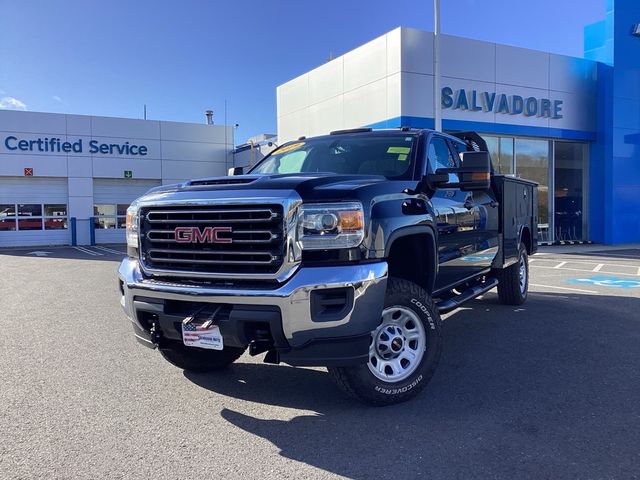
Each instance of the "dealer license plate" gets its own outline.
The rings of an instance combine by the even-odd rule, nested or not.
[[[216,325],[212,325],[205,327],[191,322],[187,324],[182,323],[182,328],[183,342],[186,346],[217,350],[224,350],[223,339],[219,327]]]

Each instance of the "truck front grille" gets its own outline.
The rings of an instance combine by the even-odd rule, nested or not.
[[[218,277],[222,275],[233,277],[268,275],[276,273],[282,265],[284,254],[284,235],[283,206],[276,205],[233,205],[197,207],[160,207],[142,209],[140,219],[141,259],[146,269],[177,273],[182,272],[188,278],[190,272],[200,276],[212,275]]]

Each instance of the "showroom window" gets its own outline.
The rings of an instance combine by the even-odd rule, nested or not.
[[[126,211],[130,204],[94,204],[94,224],[96,229],[122,229],[126,228]]]
[[[588,216],[586,211],[588,204],[588,143],[492,135],[482,135],[486,142],[496,173],[515,174],[519,177],[530,179],[539,183],[538,190],[539,215],[538,230],[539,242],[588,240]]]
[[[24,204],[0,204],[0,231],[16,231],[51,230],[62,230],[68,228],[67,215],[67,204]]]

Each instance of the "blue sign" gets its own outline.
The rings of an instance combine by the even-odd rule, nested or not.
[[[542,117],[554,119],[563,118],[562,111],[563,100],[554,100],[530,96],[525,98],[519,95],[507,95],[503,93],[461,89],[455,90],[448,86],[441,89],[441,104],[443,109],[453,109],[490,112],[515,115],[523,115],[529,117]]]
[[[586,285],[592,285],[626,289],[631,288],[640,288],[640,278],[636,279],[632,279],[609,276],[593,276],[586,278],[576,278],[563,280],[567,283]]]
[[[32,139],[20,139],[15,136],[7,136],[4,140],[4,145],[7,150],[16,151],[62,153],[83,153],[84,149],[83,139],[79,139],[75,141],[64,141],[59,138],[51,137]],[[90,140],[88,143],[89,148],[87,153],[94,154],[101,154],[131,156],[146,156],[148,152],[148,147],[144,145],[140,145],[132,144],[128,141],[121,143],[102,143],[97,140]]]

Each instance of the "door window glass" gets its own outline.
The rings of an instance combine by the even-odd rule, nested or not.
[[[428,152],[428,160],[434,172],[438,169],[443,168],[454,168],[457,164],[450,150],[446,140],[440,137],[433,137],[429,145]]]

